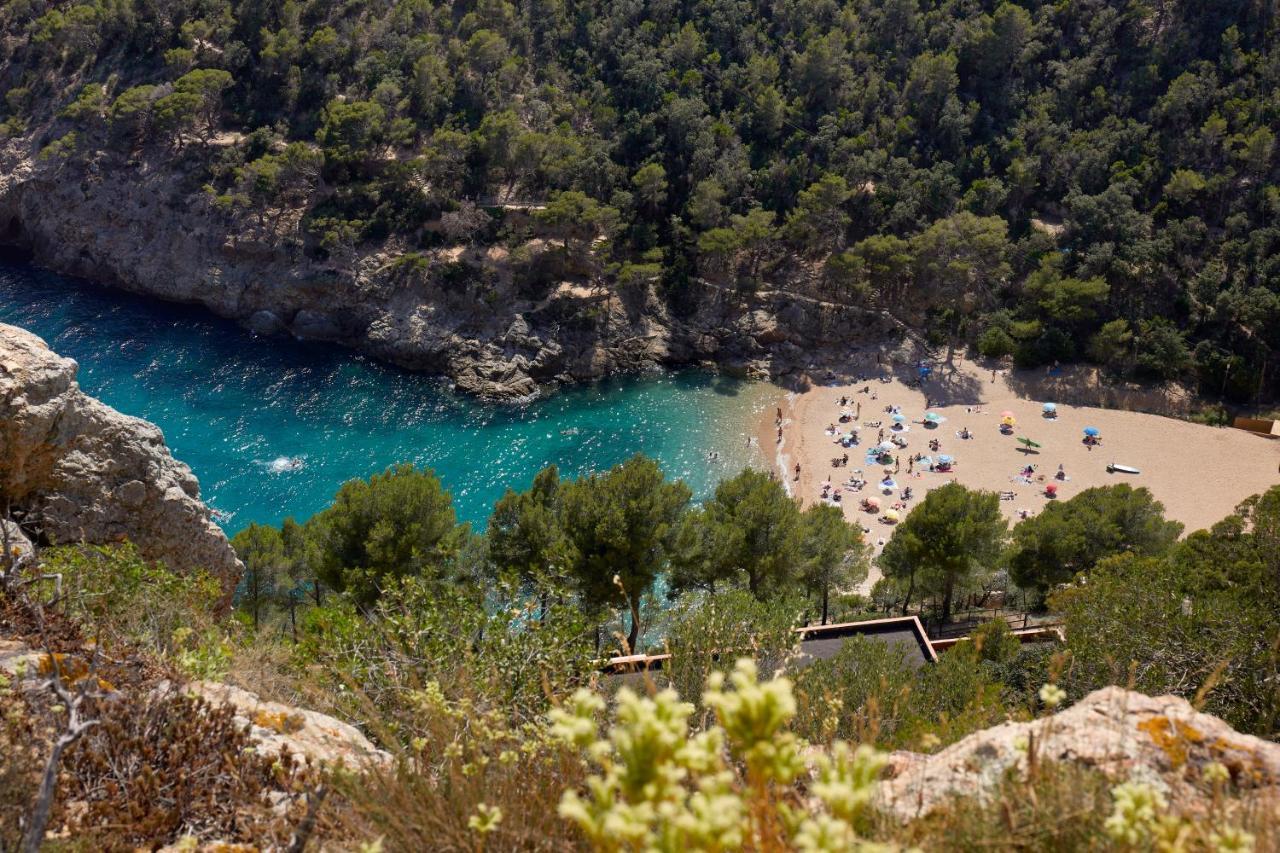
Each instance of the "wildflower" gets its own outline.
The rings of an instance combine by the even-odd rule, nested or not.
[[[1229,781],[1231,777],[1230,772],[1227,767],[1220,762],[1214,761],[1205,765],[1202,770],[1202,776],[1205,781],[1212,785],[1223,784]]]
[[[1055,708],[1066,699],[1066,692],[1054,683],[1047,683],[1041,687],[1038,695],[1042,703],[1049,708]]]
[[[1213,849],[1221,853],[1251,853],[1255,848],[1255,837],[1251,834],[1240,829],[1232,827],[1227,827],[1211,835],[1210,839]]]
[[[861,745],[854,750],[845,742],[835,742],[831,748],[830,755],[819,755],[819,779],[813,786],[814,793],[837,818],[852,823],[870,802],[874,792],[876,780],[886,761],[884,755],[868,745]]]
[[[503,813],[501,808],[497,806],[491,807],[484,803],[480,803],[477,807],[477,812],[468,819],[468,827],[482,835],[488,834],[494,831],[502,821]]]
[[[796,712],[796,704],[789,679],[777,678],[764,684],[758,683],[758,673],[754,661],[745,658],[738,661],[730,678],[735,689],[731,692],[724,690],[725,675],[713,672],[703,698],[706,705],[714,710],[732,748],[744,758],[750,772],[758,778],[786,783],[795,778],[802,768],[797,738],[784,729]]]
[[[571,698],[567,709],[555,708],[550,713],[553,736],[584,749],[596,741],[598,733],[595,717],[604,707],[604,699],[584,688],[576,691]]]
[[[1150,784],[1130,782],[1118,785],[1112,789],[1113,801],[1113,811],[1104,824],[1105,830],[1112,839],[1131,846],[1135,846],[1149,839],[1157,823],[1159,815],[1166,807],[1166,801],[1163,795]]]

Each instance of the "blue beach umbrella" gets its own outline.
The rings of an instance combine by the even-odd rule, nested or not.
[[[943,416],[933,412],[928,412],[923,415],[923,419],[928,423],[939,424],[944,423],[947,419]]]
[[[1046,413],[1056,413],[1057,408],[1056,403],[1048,402],[1043,404],[1043,411]]]
[[[1092,437],[1096,437],[1101,434],[1098,428],[1090,426],[1091,427],[1085,427],[1083,431],[1086,436]]]
[[[901,423],[906,422],[907,418],[904,414],[900,413],[894,413],[891,418],[895,423]]]
[[[954,462],[954,459],[951,455],[942,454],[937,457],[938,464],[950,464]]]

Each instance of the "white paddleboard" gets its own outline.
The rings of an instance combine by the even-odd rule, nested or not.
[[[1140,470],[1134,467],[1112,463],[1107,466],[1108,472],[1114,472],[1134,474],[1141,474]]]

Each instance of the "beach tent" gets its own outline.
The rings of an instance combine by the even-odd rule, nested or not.
[[[1085,427],[1083,431],[1085,436],[1092,437],[1096,437],[1100,435],[1100,431],[1097,427],[1088,426],[1090,427]]]

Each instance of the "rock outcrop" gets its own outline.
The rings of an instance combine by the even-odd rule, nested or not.
[[[292,754],[305,756],[319,763],[329,765],[340,763],[349,768],[360,769],[372,766],[388,766],[391,761],[390,755],[377,747],[355,727],[322,713],[262,699],[252,692],[219,682],[200,681],[187,685],[186,689],[216,706],[231,705],[239,723],[250,726],[250,734],[263,752],[274,754],[286,746]]]
[[[128,540],[136,545],[143,556],[185,573],[201,568],[216,577],[229,597],[243,569],[223,532],[210,520],[209,511],[200,500],[198,482],[188,467],[171,456],[160,430],[150,423],[120,413],[82,392],[76,381],[77,363],[52,352],[42,339],[20,328],[0,324],[0,499],[21,516],[25,527],[46,542],[107,543]]]
[[[1207,764],[1218,763],[1230,772],[1234,786],[1263,798],[1269,808],[1280,810],[1280,744],[1238,733],[1219,718],[1196,711],[1185,699],[1172,696],[1150,697],[1115,686],[1095,691],[1062,713],[1030,722],[1008,723],[977,732],[931,756],[899,751],[891,756],[888,779],[881,783],[877,796],[881,807],[905,822],[928,813],[950,798],[980,796],[993,790],[1008,770],[1025,771],[1032,750],[1038,763],[1071,763],[1094,769],[1115,781],[1144,781],[1159,787],[1175,809],[1195,814],[1209,799],[1204,773]]]
[[[99,151],[86,162],[37,157],[34,138],[0,141],[0,243],[21,246],[45,267],[165,300],[200,305],[259,334],[283,334],[341,344],[406,368],[447,375],[462,392],[498,399],[525,398],[547,387],[662,366],[717,365],[737,374],[782,378],[817,367],[846,365],[851,344],[902,339],[906,327],[883,312],[814,298],[786,289],[747,294],[699,280],[689,281],[691,313],[675,317],[653,283],[620,289],[564,271],[573,281],[534,281],[526,268],[547,256],[546,241],[534,237],[521,247],[521,261],[497,247],[455,246],[419,251],[391,240],[363,245],[344,259],[322,259],[307,250],[305,233],[271,234],[249,222],[233,222],[211,205],[197,182],[158,152],[127,157]]]

